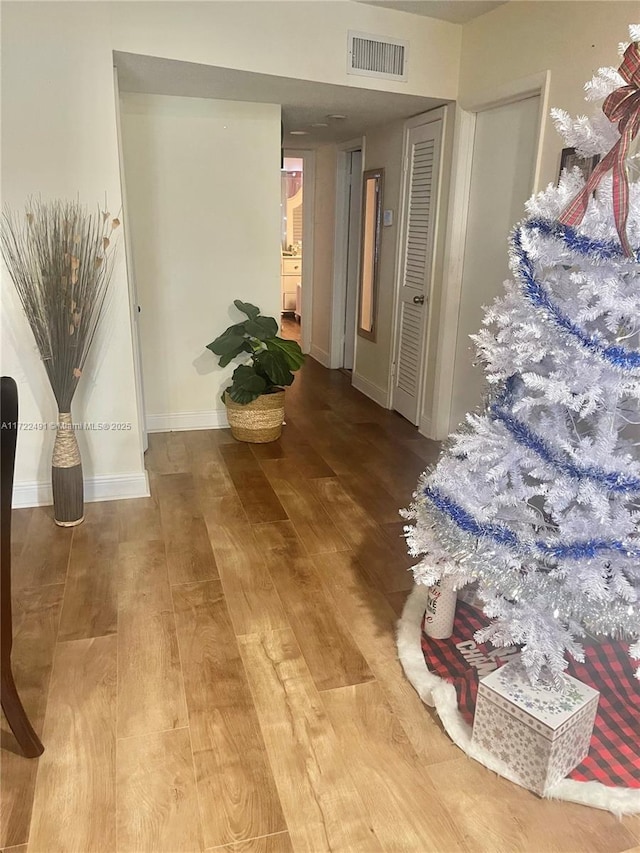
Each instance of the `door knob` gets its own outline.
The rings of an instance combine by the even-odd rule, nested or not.
[[[423,305],[425,299],[424,295],[417,295],[413,297],[413,303],[417,305]]]

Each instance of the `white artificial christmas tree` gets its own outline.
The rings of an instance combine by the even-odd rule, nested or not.
[[[487,310],[482,331],[474,337],[489,383],[488,407],[480,414],[469,414],[435,467],[422,476],[407,518],[415,523],[405,529],[411,555],[422,558],[414,568],[416,582],[428,585],[447,579],[458,589],[474,581],[490,625],[477,638],[498,646],[523,645],[522,658],[534,682],[545,668],[557,677],[566,667],[566,652],[582,661],[581,639],[587,634],[628,639],[632,658],[640,659],[640,402],[640,170],[630,152],[640,126],[640,27],[631,27],[632,45],[623,45],[624,59],[619,71],[603,68],[587,87],[587,99],[605,98],[602,111],[594,120],[553,112],[557,128],[582,156],[602,155],[601,161],[586,185],[579,168],[564,172],[558,186],[550,186],[527,203],[527,217],[512,231],[509,256],[513,280],[505,283],[505,294]]]

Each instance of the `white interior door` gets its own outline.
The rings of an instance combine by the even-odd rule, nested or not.
[[[482,367],[474,366],[475,351],[469,336],[482,328],[483,308],[502,292],[504,280],[509,276],[508,259],[508,236],[513,225],[522,218],[524,203],[531,193],[538,134],[540,97],[536,95],[477,113],[474,142],[458,327],[450,429],[454,430],[469,411],[473,411],[482,401],[485,382]]]
[[[396,349],[394,361],[392,407],[414,424],[418,424],[420,410],[425,362],[427,321],[432,272],[434,224],[443,120],[439,119],[410,129],[407,136],[407,149],[405,157],[403,231],[401,239],[402,253],[399,272],[396,339]]]
[[[350,151],[349,174],[349,204],[347,252],[346,291],[343,367],[352,371],[354,362],[356,331],[356,321],[358,297],[358,280],[360,249],[361,206],[362,182],[362,150]]]

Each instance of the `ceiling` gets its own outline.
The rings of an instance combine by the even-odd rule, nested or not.
[[[498,0],[498,2],[489,2],[489,0],[414,0],[407,2],[403,0],[357,0],[368,5],[381,6],[396,10],[439,19],[460,24],[467,22],[486,13],[503,4],[508,0]]]
[[[424,97],[315,82],[121,52],[114,52],[114,62],[118,69],[119,91],[126,92],[281,104],[285,132],[284,143],[285,148],[312,148],[327,143],[340,143],[357,137],[375,126],[412,116],[441,105],[445,101]],[[310,128],[313,122],[327,122],[328,128]],[[308,136],[290,135],[290,130],[307,130]],[[328,114],[347,115],[345,120],[327,119]]]

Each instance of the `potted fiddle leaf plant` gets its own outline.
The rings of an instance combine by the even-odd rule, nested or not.
[[[274,318],[261,315],[259,307],[234,299],[234,306],[248,318],[230,326],[206,347],[218,357],[219,367],[225,367],[236,357],[248,354],[249,359],[234,370],[230,384],[223,393],[222,398],[227,410],[227,415],[232,434],[238,440],[253,443],[266,443],[280,438],[284,416],[284,388],[292,384],[295,372],[302,366],[305,357],[297,342],[278,337],[278,324]]]

